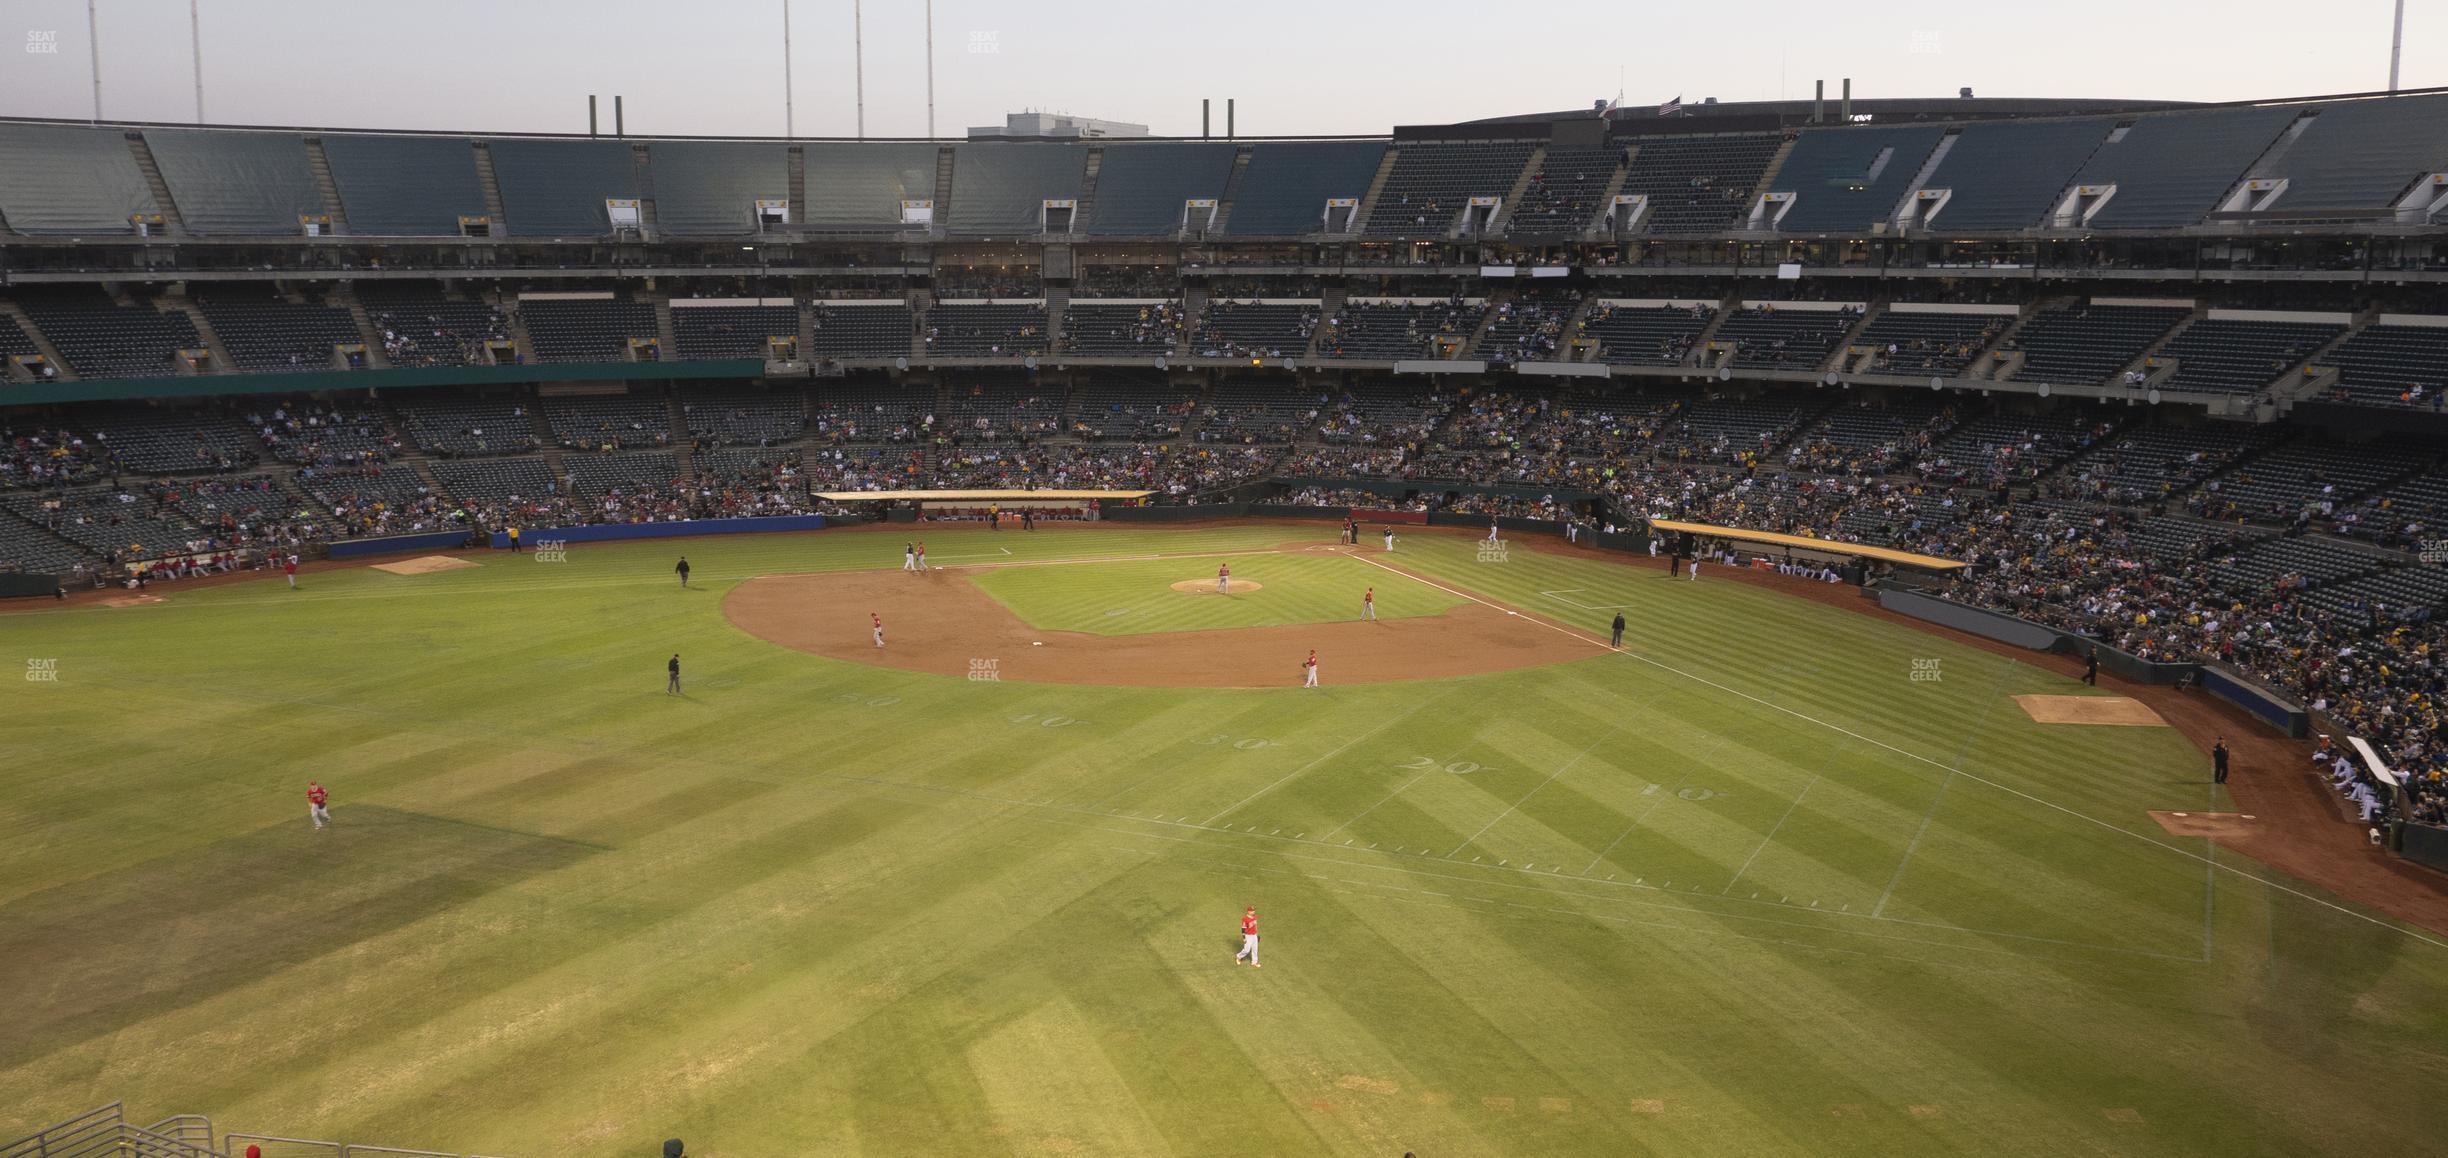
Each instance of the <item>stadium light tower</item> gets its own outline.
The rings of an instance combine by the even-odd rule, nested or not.
[[[2405,0],[2396,0],[2394,8],[2394,17],[2390,57],[2388,89],[2393,93],[2399,90],[2403,22],[2405,7]]]
[[[932,140],[935,136],[934,61],[932,47],[932,0],[925,0],[925,37],[927,104],[927,137]]]
[[[864,135],[863,54],[863,23],[862,0],[854,0],[853,6],[854,24],[854,88],[856,108],[856,136],[863,141]]]
[[[199,0],[190,0],[191,43],[196,123],[201,124],[205,121],[201,61]]]
[[[795,137],[795,115],[792,82],[792,66],[790,12],[789,0],[781,0],[783,31],[785,90],[786,137]]]
[[[101,119],[102,99],[102,88],[99,64],[98,33],[98,22],[96,14],[96,0],[88,0],[88,30],[90,67],[93,95],[93,107],[92,120],[97,122]]]

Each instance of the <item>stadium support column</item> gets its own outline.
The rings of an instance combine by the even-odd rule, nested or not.
[[[1814,95],[1810,123],[1817,124],[1823,122],[1824,110],[1825,86],[1823,78],[1815,81]]]
[[[1211,139],[1211,98],[1202,98],[1201,121],[1201,140]]]
[[[598,96],[591,93],[588,97],[588,120],[589,130],[588,134],[590,138],[598,137]]]
[[[1235,116],[1236,98],[1227,98],[1227,118],[1226,139],[1231,140],[1235,138]]]
[[[1849,77],[1842,80],[1841,113],[1840,122],[1849,125],[1852,121],[1852,103],[1851,80]]]

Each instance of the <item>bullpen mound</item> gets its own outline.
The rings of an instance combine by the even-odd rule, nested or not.
[[[1034,629],[966,580],[917,583],[894,571],[756,577],[735,587],[724,599],[724,613],[736,627],[770,642],[839,660],[966,678],[977,660],[994,660],[999,680],[1120,686],[1259,688],[1298,686],[1301,663],[1310,649],[1318,650],[1322,682],[1329,686],[1480,674],[1560,663],[1605,654],[1606,648],[1479,603],[1465,604],[1438,615],[1392,620],[1109,636]],[[887,647],[872,646],[869,613],[883,616]]]

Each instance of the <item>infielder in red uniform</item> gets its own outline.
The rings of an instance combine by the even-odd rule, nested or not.
[[[871,612],[871,622],[874,642],[874,646],[879,649],[885,647],[884,634],[880,614]]]
[[[1312,649],[1303,665],[1303,669],[1305,678],[1304,687],[1313,688],[1318,687],[1318,663],[1316,650]]]
[[[1220,564],[1217,579],[1218,585],[1217,589],[1219,594],[1229,594],[1229,583],[1230,575],[1229,562]]]
[[[297,586],[296,579],[298,568],[298,556],[290,555],[283,560],[282,567],[285,574],[289,588],[294,590]]]
[[[1245,958],[1253,968],[1261,967],[1258,959],[1259,951],[1259,941],[1258,922],[1254,906],[1250,906],[1245,911],[1242,921],[1242,947],[1234,960],[1237,965]]]
[[[1374,609],[1373,586],[1364,591],[1363,604],[1363,613],[1361,617],[1362,621],[1375,621],[1377,617]]]
[[[327,809],[328,794],[325,788],[315,781],[310,780],[307,796],[310,803],[310,817],[316,830],[322,829],[331,819]]]

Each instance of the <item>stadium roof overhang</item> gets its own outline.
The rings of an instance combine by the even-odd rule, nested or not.
[[[1127,501],[1143,499],[1157,493],[1151,490],[1114,490],[1092,489],[1057,490],[988,489],[966,490],[922,490],[819,492],[815,496],[823,500],[846,502],[869,501],[986,502],[1007,501]]]
[[[1839,542],[1803,536],[1670,520],[1651,520],[1651,526],[1661,530],[1879,561],[1896,565],[1936,571],[1953,571],[1970,566],[1963,561],[1859,544]]]

